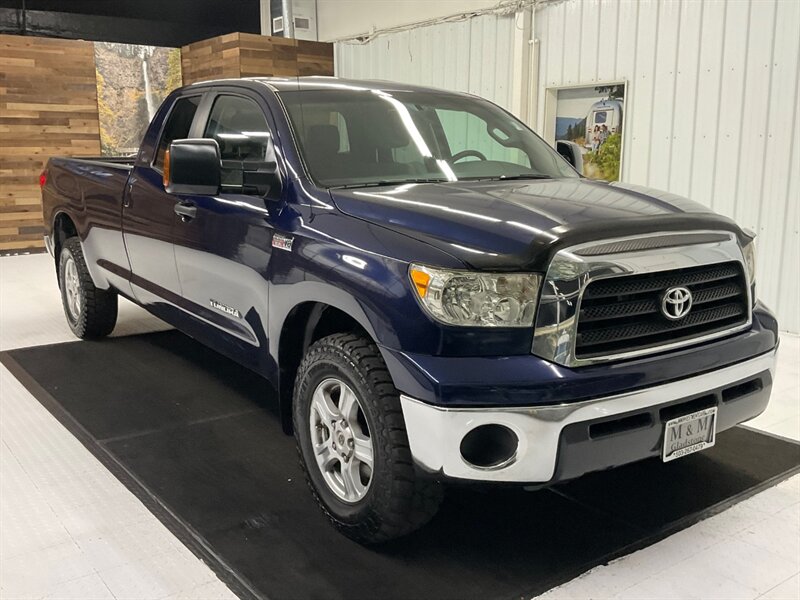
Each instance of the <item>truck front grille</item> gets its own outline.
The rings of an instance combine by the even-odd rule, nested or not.
[[[619,354],[697,338],[736,327],[748,322],[749,310],[746,280],[740,262],[728,262],[668,271],[601,279],[589,283],[583,293],[578,321],[575,355],[578,359]],[[692,293],[692,305],[688,314],[677,320],[669,320],[662,311],[662,297],[672,287],[685,287]]]

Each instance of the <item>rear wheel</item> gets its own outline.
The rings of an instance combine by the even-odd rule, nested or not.
[[[80,243],[77,237],[70,237],[63,243],[59,258],[59,282],[65,315],[70,328],[77,337],[84,339],[94,339],[104,337],[112,332],[116,323],[118,307],[118,296],[113,290],[102,290],[95,287],[87,268]]]
[[[419,528],[434,516],[441,502],[442,490],[438,483],[420,478],[413,468],[399,397],[377,347],[373,342],[356,334],[335,334],[322,339],[311,346],[298,371],[295,387],[293,410],[294,428],[301,460],[310,487],[319,505],[335,526],[347,536],[362,543],[379,543],[405,535]]]

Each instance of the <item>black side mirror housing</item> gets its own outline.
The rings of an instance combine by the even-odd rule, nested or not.
[[[282,186],[280,175],[275,161],[243,161],[241,164],[242,176],[242,193],[256,195],[271,200],[280,198]]]
[[[220,151],[217,142],[212,139],[182,139],[171,142],[165,162],[164,171],[164,182],[166,193],[186,195],[217,195],[220,190],[221,168]]]
[[[580,173],[583,174],[583,161],[581,149],[579,145],[569,141],[561,140],[556,142],[556,151]]]

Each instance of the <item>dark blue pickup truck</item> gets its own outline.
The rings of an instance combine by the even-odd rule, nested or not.
[[[285,431],[294,433],[312,492],[331,521],[348,536],[365,543],[381,542],[413,531],[435,515],[445,481],[503,482],[538,487],[649,457],[669,461],[713,445],[717,433],[762,413],[768,403],[778,339],[776,320],[756,298],[754,235],[688,199],[631,185],[583,179],[566,160],[510,114],[478,97],[398,84],[317,77],[301,79],[231,79],[190,85],[173,92],[159,109],[134,159],[51,159],[41,177],[47,245],[54,256],[67,320],[78,338],[99,338],[113,330],[121,294],[196,339],[267,378],[276,387]]]

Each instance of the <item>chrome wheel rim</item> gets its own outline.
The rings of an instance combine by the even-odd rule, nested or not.
[[[80,284],[77,267],[73,257],[69,256],[66,260],[64,270],[64,286],[66,298],[66,304],[69,315],[73,321],[77,321],[80,316],[82,307],[82,297],[80,291]]]
[[[366,495],[372,480],[373,472],[373,446],[363,410],[356,395],[348,385],[336,378],[328,378],[321,382],[313,393],[309,420],[312,446],[317,465],[328,488],[341,500],[348,503],[356,503]]]

